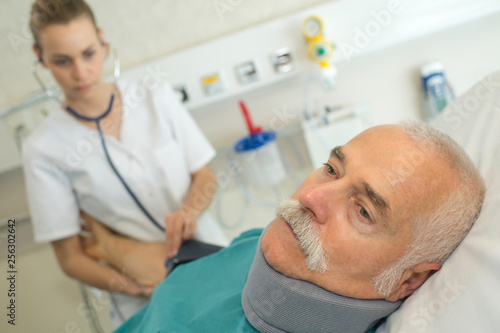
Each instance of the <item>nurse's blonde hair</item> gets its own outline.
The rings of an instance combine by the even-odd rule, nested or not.
[[[36,0],[32,5],[31,9],[29,26],[33,36],[35,45],[40,49],[39,34],[44,28],[52,24],[69,24],[72,20],[83,17],[90,19],[97,31],[97,26],[93,12],[86,2],[82,0]]]

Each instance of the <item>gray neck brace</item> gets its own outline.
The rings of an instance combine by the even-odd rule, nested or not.
[[[365,332],[374,326],[378,320],[387,316],[398,308],[403,301],[391,302],[383,300],[365,300],[346,297],[335,294],[308,282],[290,278],[276,271],[268,264],[263,255],[261,247],[262,236],[261,235],[253,263],[250,270],[247,281],[242,294],[242,306],[247,319],[254,328],[261,332],[267,333],[296,332],[328,332],[345,333]]]

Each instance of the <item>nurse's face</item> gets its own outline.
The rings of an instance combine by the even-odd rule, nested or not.
[[[52,73],[55,79],[69,100],[84,100],[93,96],[99,88],[102,83],[103,59],[105,48],[101,43],[102,32],[96,30],[91,21],[85,17],[81,17],[73,20],[67,24],[53,24],[49,25],[42,30],[39,35],[40,49],[34,47],[36,54],[42,59],[44,67],[48,68]]]
[[[290,277],[311,282],[325,289],[344,296],[363,299],[374,299],[381,298],[372,285],[371,280],[397,260],[407,249],[412,235],[410,222],[414,216],[421,213],[442,199],[437,187],[447,184],[449,170],[417,148],[411,140],[396,126],[385,126],[367,130],[342,147],[335,148],[325,165],[311,174],[291,198],[300,204],[310,227],[316,235],[326,257],[326,272],[312,270],[307,266],[306,257],[299,241],[305,231],[296,233],[283,217],[277,217],[263,237],[262,248],[265,258],[274,269]]]

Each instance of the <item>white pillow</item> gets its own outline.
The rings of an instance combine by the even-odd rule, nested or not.
[[[378,329],[376,333],[451,332],[457,333],[482,332],[500,332],[500,173],[500,70],[483,79],[467,92],[448,106],[432,125],[451,136],[467,151],[485,179],[487,190],[482,211],[476,223],[462,243],[457,248],[439,271],[435,274],[404,303],[401,308],[390,316],[385,324]]]

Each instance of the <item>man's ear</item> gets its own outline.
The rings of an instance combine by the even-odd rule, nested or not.
[[[406,270],[403,274],[401,279],[396,286],[391,294],[385,299],[388,301],[394,302],[400,299],[402,299],[410,295],[426,281],[430,276],[441,268],[441,263],[425,263],[420,263]]]

